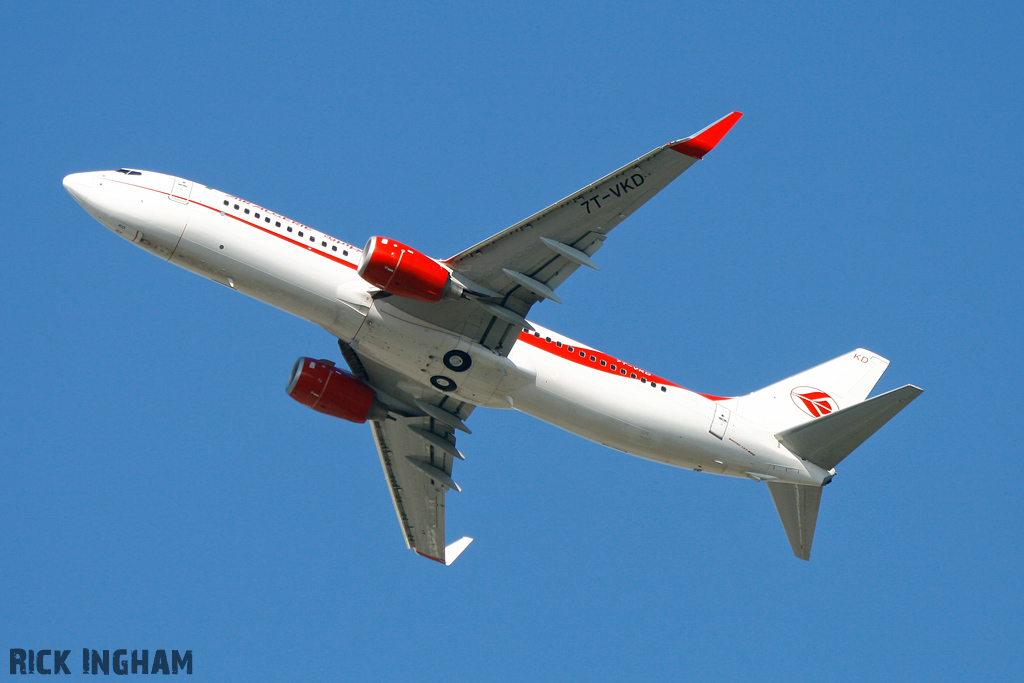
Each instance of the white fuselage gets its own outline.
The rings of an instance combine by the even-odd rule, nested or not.
[[[537,325],[535,332],[523,331],[506,359],[470,340],[372,300],[374,289],[356,274],[361,249],[233,196],[189,181],[153,172],[106,171],[71,175],[64,185],[91,215],[117,234],[172,263],[314,323],[357,349],[358,353],[405,376],[402,388],[413,395],[435,391],[427,382],[446,351],[459,348],[474,359],[469,370],[459,375],[455,397],[478,406],[518,410],[585,438],[640,457],[679,467],[734,476],[821,485],[829,473],[787,451],[766,427],[751,422],[730,409],[736,402],[698,394]]]

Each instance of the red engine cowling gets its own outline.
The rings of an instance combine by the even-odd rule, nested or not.
[[[319,412],[356,423],[363,423],[368,419],[385,419],[388,410],[376,398],[376,392],[349,373],[341,370],[326,362],[304,357],[295,362],[286,390],[288,395],[297,401]]]
[[[364,250],[357,272],[366,281],[389,293],[426,302],[436,302],[441,300],[444,295],[450,276],[449,272],[436,261],[393,239],[375,236],[370,238]]]

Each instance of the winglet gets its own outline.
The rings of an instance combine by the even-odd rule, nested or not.
[[[445,558],[444,563],[446,566],[450,566],[470,544],[475,539],[468,537],[463,537],[445,547]]]
[[[734,111],[703,129],[692,136],[669,145],[673,150],[689,156],[701,159],[716,146],[742,116],[742,113]]]

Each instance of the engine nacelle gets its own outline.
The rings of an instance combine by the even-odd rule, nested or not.
[[[393,239],[374,236],[366,243],[357,272],[364,280],[388,293],[427,302],[437,302],[446,296],[458,296],[461,292],[461,287],[451,280],[449,271],[434,260]]]
[[[367,419],[382,420],[387,416],[387,408],[377,400],[375,391],[349,373],[339,369],[329,363],[304,356],[295,362],[286,390],[287,394],[297,401],[319,412],[356,423],[364,423]]]

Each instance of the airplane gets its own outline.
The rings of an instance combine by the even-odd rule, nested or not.
[[[467,537],[445,544],[446,492],[462,490],[453,478],[453,462],[466,459],[456,446],[455,431],[470,432],[466,422],[476,407],[517,410],[614,450],[673,466],[766,483],[794,555],[808,561],[823,487],[831,481],[840,462],[923,391],[912,384],[867,398],[890,361],[861,348],[740,398],[701,394],[526,319],[531,307],[544,300],[562,303],[555,290],[580,267],[598,270],[595,255],[615,227],[715,147],[743,115],[733,111],[692,136],[663,145],[545,209],[447,259],[438,260],[389,237],[372,236],[362,249],[251,202],[181,177],[129,168],[67,175],[62,184],[85,211],[116,234],[164,260],[318,325],[336,338],[348,371],[328,359],[298,358],[285,388],[289,397],[321,413],[356,423],[369,423],[406,545],[420,555],[449,566],[474,539]]]

